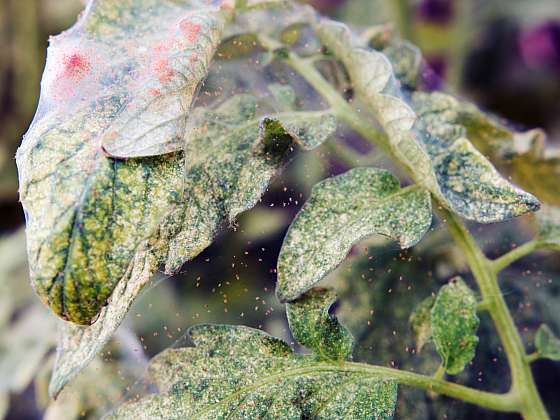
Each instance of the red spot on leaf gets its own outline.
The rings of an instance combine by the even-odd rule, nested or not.
[[[194,23],[187,19],[183,19],[179,24],[181,30],[186,37],[188,42],[192,44],[196,41],[202,25]]]
[[[169,67],[169,60],[166,58],[159,58],[155,60],[153,68],[161,83],[167,82],[175,75],[175,71]]]
[[[62,60],[63,68],[62,77],[72,79],[75,81],[79,81],[83,79],[91,70],[91,66],[89,60],[84,56],[78,53],[74,53],[67,55],[63,55]]]

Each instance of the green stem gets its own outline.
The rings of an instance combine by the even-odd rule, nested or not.
[[[489,311],[490,307],[490,305],[488,301],[482,300],[477,305],[477,311],[480,312]]]
[[[527,360],[524,346],[498,285],[497,278],[492,266],[492,262],[486,258],[465,226],[455,215],[445,210],[442,210],[450,231],[455,241],[462,250],[480,289],[484,301],[487,302],[488,312],[495,324],[497,332],[500,337],[510,367],[512,379],[511,393],[516,396],[520,412],[526,420],[549,419],[548,415],[539,395]]]
[[[392,378],[400,384],[411,386],[444,395],[484,407],[490,409],[503,412],[516,412],[516,403],[515,396],[510,393],[503,394],[481,391],[441,379],[402,370],[391,368],[361,363],[346,362],[338,368],[346,372],[357,372],[370,374],[375,377],[386,378]],[[337,368],[337,365],[325,365],[331,368]]]
[[[449,51],[449,55],[450,61],[447,81],[454,91],[459,92],[461,87],[462,78],[469,45],[471,41],[472,25],[472,15],[473,13],[471,1],[456,1],[456,11],[452,29],[450,35],[452,39],[452,47]]]
[[[540,358],[540,354],[538,352],[534,352],[526,356],[526,359],[528,363],[532,363]]]
[[[438,380],[444,380],[446,372],[446,370],[442,363],[440,364],[437,369],[432,376],[433,379]],[[428,396],[433,399],[437,397],[438,395],[439,394],[432,389],[431,389],[427,391]]]
[[[443,380],[443,379],[445,376],[446,371],[444,366],[442,365],[444,364],[440,364],[437,369],[433,376],[433,378],[439,380]]]
[[[512,385],[507,395],[507,411],[518,411],[527,420],[543,420],[550,419],[538,393],[526,356],[524,346],[499,288],[496,275],[491,262],[484,255],[462,222],[442,206],[437,206],[441,208],[448,222],[449,229],[458,246],[462,249],[480,289],[485,305],[496,326],[497,331],[500,337],[511,369]],[[369,141],[377,145],[394,157],[389,149],[387,137],[378,131],[351,106],[340,95],[321,75],[314,66],[289,51],[286,62],[308,81],[328,102],[336,115]],[[499,398],[494,394],[489,393],[488,399],[470,399],[472,394],[465,394],[462,387],[460,392],[450,391],[452,387],[443,381],[439,382],[431,377],[428,383],[425,378],[417,382],[418,378],[411,373],[397,370],[398,376],[404,383],[426,389],[429,382],[432,391],[457,398],[490,408],[498,409],[494,406],[490,407],[492,398]],[[370,369],[381,369],[375,366]]]
[[[286,51],[284,61],[306,80],[329,104],[334,115],[347,124],[364,138],[374,145],[381,148],[386,153],[390,154],[390,149],[387,137],[380,131],[374,128],[371,123],[364,118],[361,113],[353,107],[330,85],[316,68],[314,64],[313,60],[305,59],[290,51]],[[279,50],[283,48],[283,44],[269,37],[260,35],[259,40],[261,45],[271,51]]]
[[[516,412],[516,400],[511,393],[500,394],[477,390],[461,385],[424,375],[381,366],[352,362],[343,362],[338,363],[334,362],[329,363],[323,362],[318,362],[302,367],[288,368],[255,380],[248,385],[242,388],[213,404],[207,405],[195,414],[195,418],[205,418],[219,406],[225,406],[232,401],[237,400],[241,394],[252,393],[289,378],[296,378],[309,375],[316,375],[322,373],[348,374],[363,378],[370,378],[380,380],[393,380],[399,384],[411,386],[455,398],[493,410],[503,412]]]
[[[491,261],[492,269],[494,273],[498,273],[519,259],[531,253],[540,248],[540,242],[534,239],[520,246],[513,249],[507,253],[496,259]]]
[[[408,40],[413,41],[412,25],[411,18],[411,9],[409,4],[409,0],[394,0],[390,2],[392,6],[394,18],[398,25],[398,27],[401,37]]]

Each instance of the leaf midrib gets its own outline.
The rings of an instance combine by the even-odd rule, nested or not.
[[[372,377],[371,373],[357,372],[353,372],[344,368],[344,364],[328,366],[324,363],[310,363],[307,367],[288,369],[283,369],[277,374],[269,375],[265,378],[253,383],[252,385],[246,386],[232,393],[218,402],[207,406],[199,411],[192,414],[196,416],[203,416],[208,414],[221,406],[225,406],[231,401],[236,399],[242,395],[250,393],[257,390],[262,387],[268,385],[288,379],[308,375],[318,375],[328,373],[345,373],[351,375],[355,378],[361,376],[364,378]],[[390,380],[394,378],[386,378],[386,380]]]

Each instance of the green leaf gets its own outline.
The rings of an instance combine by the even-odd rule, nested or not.
[[[346,359],[351,355],[354,342],[352,335],[338,320],[335,316],[330,313],[331,307],[336,302],[336,294],[333,290],[327,289],[314,288],[293,302],[286,305],[287,315],[290,329],[294,337],[299,343],[313,351],[314,355],[321,359],[334,360],[341,360]]]
[[[536,217],[538,224],[538,232],[537,239],[542,243],[545,248],[553,250],[560,251],[560,208],[544,205],[540,211],[536,213]]]
[[[296,143],[305,148],[312,147],[329,137],[334,129],[334,118],[325,112],[304,113],[304,117],[298,112],[271,113],[265,118],[258,118],[257,110],[266,110],[265,106],[251,95],[239,95],[223,103],[217,108],[196,108],[191,115],[192,132],[184,154],[190,157],[185,163],[181,154],[157,159],[163,166],[145,167],[150,160],[116,162],[142,172],[153,171],[152,177],[158,177],[157,188],[172,190],[175,197],[187,197],[186,202],[151,201],[149,196],[131,199],[132,188],[138,188],[140,193],[158,193],[140,184],[124,183],[120,198],[131,206],[121,216],[130,218],[145,207],[161,215],[163,209],[169,209],[151,240],[141,243],[131,261],[126,260],[126,275],[116,286],[107,306],[102,309],[95,323],[87,328],[64,322],[50,389],[52,395],[57,394],[68,381],[88,363],[110,338],[124,318],[130,306],[162,262],[166,273],[173,273],[186,261],[196,256],[209,245],[224,225],[233,223],[238,214],[256,204],[266,189],[271,179],[285,163]],[[160,173],[156,171],[173,165],[173,173]],[[87,216],[98,224],[97,212]],[[311,141],[310,130],[317,136]],[[109,238],[99,246],[105,246]],[[78,302],[77,310],[83,310]]]
[[[560,340],[552,331],[546,324],[542,324],[537,331],[535,338],[535,345],[540,358],[544,358],[556,361],[560,361]]]
[[[478,339],[476,334],[479,324],[479,319],[477,315],[477,301],[475,295],[460,277],[456,277],[440,289],[431,311],[432,335],[438,352],[442,359],[442,363],[447,373],[454,375],[460,373],[464,368],[474,357]]]
[[[426,343],[432,339],[432,328],[431,311],[435,302],[435,296],[430,296],[418,304],[410,316],[409,321],[416,343],[416,348],[419,353]]]
[[[163,352],[151,362],[149,371],[161,394],[154,395],[122,406],[108,418],[115,419],[136,419],[159,418],[173,419],[188,418],[204,419],[229,418],[233,419],[266,418],[293,419],[310,418],[391,419],[395,408],[397,387],[394,381],[344,371],[340,363],[330,364],[318,361],[315,357],[295,354],[286,343],[261,331],[242,326],[202,325],[190,329],[190,336],[195,344],[194,348],[171,349]]]
[[[325,20],[317,26],[318,37],[346,66],[356,92],[361,95],[387,134],[392,152],[409,170],[417,182],[425,187],[448,207],[465,218],[483,223],[497,222],[537,210],[540,204],[536,198],[514,186],[502,177],[485,157],[475,149],[466,137],[462,127],[451,124],[439,125],[448,121],[445,112],[449,105],[438,94],[416,94],[411,104],[407,104],[389,60],[381,52],[354,47],[349,29],[345,25]]]
[[[341,175],[324,180],[314,187],[310,197],[290,227],[283,244],[278,261],[278,272],[277,295],[281,301],[293,300],[305,292],[343,261],[353,245],[363,238],[373,234],[380,234],[398,241],[402,248],[411,247],[421,239],[431,225],[431,204],[429,194],[416,186],[400,189],[399,182],[389,171],[364,167],[351,170]]]

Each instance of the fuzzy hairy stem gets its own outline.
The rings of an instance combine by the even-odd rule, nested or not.
[[[464,225],[456,216],[446,210],[442,210],[448,222],[449,229],[455,241],[465,254],[467,261],[480,289],[487,310],[495,324],[506,353],[512,376],[512,383],[510,391],[504,395],[492,393],[484,394],[484,398],[472,398],[474,389],[465,387],[458,390],[456,384],[431,378],[418,380],[416,374],[398,370],[401,383],[418,387],[473,403],[484,407],[502,411],[517,411],[527,420],[545,420],[549,418],[536,387],[522,341],[498,285],[495,268],[490,260],[486,258]],[[325,80],[312,63],[301,58],[292,52],[288,52],[285,61],[321,94],[330,105],[336,116],[355,130],[367,140],[379,147],[394,158],[389,148],[386,136],[378,130],[355,109]],[[263,45],[272,49],[280,48],[276,42],[265,38]],[[387,373],[374,366],[363,365],[362,369],[375,369],[382,373]],[[498,405],[492,406],[494,400]]]

